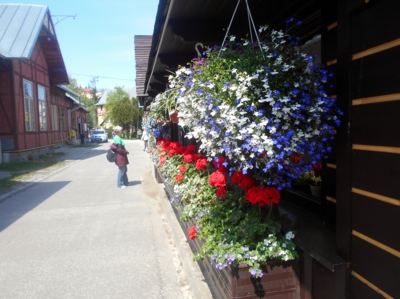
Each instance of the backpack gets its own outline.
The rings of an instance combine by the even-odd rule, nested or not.
[[[111,163],[116,161],[116,154],[117,156],[116,152],[115,152],[110,148],[109,148],[106,155],[108,161]]]

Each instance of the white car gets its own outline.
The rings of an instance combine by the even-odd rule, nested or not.
[[[91,135],[91,142],[108,142],[108,133],[104,130],[94,130]]]

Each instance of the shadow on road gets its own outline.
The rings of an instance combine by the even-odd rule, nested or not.
[[[51,196],[66,186],[71,182],[69,181],[61,181],[57,182],[40,182],[36,183],[28,188],[25,192],[19,192],[3,200],[0,204],[0,232],[22,217],[30,211],[45,201]]]

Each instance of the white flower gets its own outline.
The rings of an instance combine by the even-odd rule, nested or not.
[[[294,238],[295,236],[292,231],[290,231],[286,233],[285,238],[288,240],[290,240]]]

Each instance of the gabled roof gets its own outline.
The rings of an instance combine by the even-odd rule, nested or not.
[[[48,7],[43,5],[7,4],[0,4],[0,57],[7,59],[30,59],[37,42],[41,44],[48,66],[51,81],[55,84],[67,84],[69,81],[67,73],[50,14]]]
[[[94,105],[96,106],[105,105],[107,102],[107,100],[109,93],[115,91],[113,90],[105,89],[103,92],[102,96],[99,101],[99,102]],[[129,95],[130,99],[136,97],[136,95],[135,88],[124,88],[123,91],[127,92]]]

